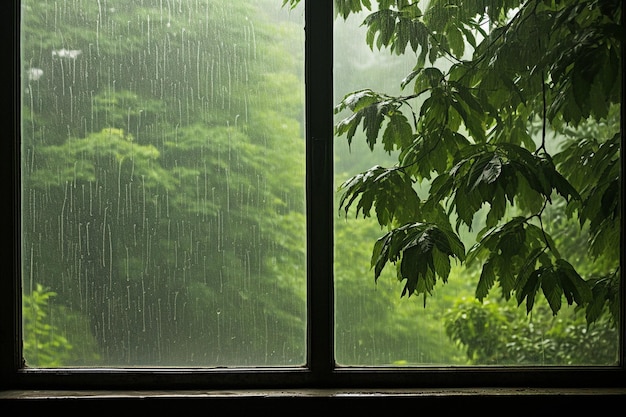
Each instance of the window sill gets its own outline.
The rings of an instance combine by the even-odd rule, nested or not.
[[[429,407],[446,409],[462,407],[480,412],[482,416],[491,415],[526,415],[539,407],[549,407],[552,411],[577,413],[584,407],[600,407],[605,410],[611,405],[622,406],[626,400],[626,388],[571,388],[565,389],[545,388],[519,388],[427,389],[369,389],[365,390],[327,389],[253,390],[211,391],[194,390],[110,391],[18,390],[0,391],[0,409],[9,410],[49,412],[54,410],[112,411],[124,407],[141,405],[143,416],[147,412],[181,411],[187,407],[210,407],[211,411],[224,409],[230,413],[254,410],[255,415],[264,415],[264,411],[275,413],[294,411],[294,407],[304,408],[308,411],[332,412],[371,412],[374,407],[387,405],[397,407]]]

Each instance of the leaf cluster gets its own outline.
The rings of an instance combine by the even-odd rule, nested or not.
[[[571,309],[563,313],[563,317],[553,317],[544,304],[535,306],[532,317],[526,317],[511,303],[502,304],[487,301],[483,303],[469,299],[460,299],[444,314],[446,334],[460,346],[465,349],[467,360],[474,365],[548,365],[557,364],[580,365],[615,365],[617,359],[613,345],[617,337],[617,329],[606,322],[606,316],[596,325],[588,326],[583,317]]]
[[[347,215],[352,206],[356,201],[356,216],[369,217],[375,201],[375,209],[377,220],[381,226],[402,222],[406,219],[413,218],[419,209],[420,201],[412,185],[410,177],[400,169],[387,169],[380,166],[374,166],[364,173],[356,175],[345,182],[339,188],[344,191],[339,206],[344,209]]]
[[[607,289],[619,270],[620,202],[621,197],[619,109],[621,97],[621,2],[611,0],[513,1],[379,1],[374,9],[371,1],[336,1],[337,14],[343,18],[365,11],[366,43],[373,49],[385,49],[394,54],[414,54],[416,66],[399,82],[408,95],[392,96],[365,88],[345,95],[334,111],[344,116],[336,125],[336,136],[346,138],[349,146],[361,127],[370,150],[380,146],[389,153],[397,151],[398,164],[391,168],[375,167],[346,181],[340,188],[340,206],[347,212],[352,205],[365,216],[376,206],[379,224],[391,230],[374,245],[372,268],[376,277],[387,263],[395,263],[399,278],[408,280],[403,294],[430,293],[436,274],[447,277],[446,263],[439,258],[465,260],[464,253],[442,250],[415,225],[429,225],[454,241],[463,226],[471,230],[480,222],[476,244],[468,251],[467,262],[483,265],[476,295],[482,301],[496,284],[507,299],[512,296],[530,312],[541,293],[555,315],[564,302],[586,308],[589,322],[596,321],[612,302]],[[565,228],[578,227],[581,234],[588,234],[587,252],[592,260],[602,258],[602,267],[591,267],[583,278],[573,260],[567,260],[567,246],[575,244],[552,237],[563,232],[546,225],[546,212],[572,220],[561,223]],[[597,127],[606,124],[610,135],[600,134]],[[416,201],[418,183],[425,197]]]
[[[451,269],[450,257],[462,261],[465,257],[465,248],[459,238],[449,230],[439,228],[436,224],[420,223],[404,224],[392,230],[377,240],[374,246],[371,261],[371,265],[374,270],[375,280],[379,277],[387,262],[397,263],[397,274],[400,281],[406,280],[402,295],[410,296],[414,294],[423,295],[425,305],[427,296],[432,294],[438,277],[446,283]]]

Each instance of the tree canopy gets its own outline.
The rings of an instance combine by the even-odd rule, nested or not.
[[[24,120],[22,140],[23,151],[25,294],[30,301],[28,313],[38,314],[39,304],[50,303],[50,310],[68,319],[60,326],[72,346],[94,346],[75,341],[86,334],[96,339],[100,361],[74,353],[63,365],[123,364],[200,365],[289,364],[304,360],[305,311],[304,232],[304,143],[301,132],[302,104],[301,56],[288,35],[298,29],[284,17],[265,15],[262,8],[272,1],[252,3],[211,1],[179,2],[110,0],[106,2],[23,2]],[[88,319],[69,323],[69,311]],[[37,366],[37,357],[30,356],[29,364]]]
[[[296,365],[306,360],[306,276],[302,22],[293,13],[274,13],[282,1],[229,2],[205,0],[191,2],[66,0],[47,2],[23,1],[22,219],[25,357],[29,366],[217,366]],[[334,265],[336,360],[348,365],[494,363],[611,363],[615,355],[615,330],[603,325],[618,312],[620,204],[621,3],[584,1],[428,1],[336,1],[337,19],[363,18],[364,39],[345,36],[340,40],[351,52],[340,58],[335,81],[350,79],[349,93],[337,100],[335,136],[345,150],[358,148],[355,162],[344,158],[337,201],[340,216],[352,219],[335,223],[336,261]],[[377,52],[374,72],[355,74],[346,63],[368,47]],[[428,298],[447,282],[445,295],[429,301],[430,310],[397,296]],[[588,323],[598,321],[597,332],[583,331],[585,323],[564,304],[584,307]],[[415,63],[390,91],[389,76],[405,70],[404,57]],[[449,297],[475,288],[477,300],[453,300]],[[395,55],[394,64],[377,62],[386,51]],[[507,302],[487,300],[499,289]],[[534,326],[529,326],[525,311],[533,311]],[[284,0],[283,6],[295,7],[299,0]]]
[[[339,19],[364,12],[365,41],[371,48],[415,56],[415,66],[399,83],[406,94],[392,95],[366,88],[347,94],[334,109],[340,117],[335,133],[350,145],[360,128],[370,149],[381,147],[398,158],[392,167],[375,166],[346,180],[340,187],[340,208],[347,215],[374,217],[387,232],[374,243],[371,264],[376,279],[389,264],[395,267],[398,279],[404,283],[402,295],[430,296],[437,282],[447,283],[452,261],[480,269],[480,278],[474,295],[481,301],[498,287],[504,299],[513,298],[530,312],[542,293],[555,315],[565,302],[585,309],[589,324],[608,311],[616,321],[618,317],[621,189],[620,166],[621,133],[620,129],[622,2],[617,0],[522,0],[492,1],[452,0],[411,1],[407,0],[335,0],[335,10]],[[458,235],[462,229],[476,232],[476,242],[467,249]],[[295,6],[299,0],[287,0],[283,3]]]

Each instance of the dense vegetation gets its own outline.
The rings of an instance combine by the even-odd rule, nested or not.
[[[434,294],[436,285],[460,278],[452,269],[455,263],[467,266],[463,277],[477,276],[474,294],[477,300],[512,301],[537,317],[567,311],[558,319],[584,313],[586,325],[615,326],[619,313],[621,179],[620,174],[621,27],[622,3],[614,0],[512,1],[457,1],[357,0],[334,2],[338,20],[358,15],[366,32],[363,41],[373,50],[411,57],[414,67],[397,80],[401,93],[378,90],[369,83],[345,95],[337,105],[336,135],[353,147],[355,139],[365,142],[372,151],[380,149],[395,157],[394,164],[385,160],[346,179],[340,186],[340,207],[347,216],[374,218],[386,232],[373,243],[371,266],[376,280],[390,264],[402,286],[401,295],[427,297]],[[458,320],[473,316],[467,312],[448,314],[447,335],[468,348],[469,355],[481,349],[471,337],[472,318],[468,327]],[[536,362],[527,355],[517,355],[512,362]],[[484,308],[480,315],[496,313],[492,308]],[[604,339],[614,343],[615,334]],[[299,1],[284,1],[296,7]],[[602,337],[593,342],[600,348]],[[615,360],[610,354],[601,360]]]
[[[74,333],[94,336],[105,364],[245,365],[302,363],[304,356],[304,221],[301,56],[284,43],[281,31],[296,31],[286,20],[276,21],[259,7],[215,1],[182,2],[134,1],[24,2],[24,71],[32,75],[25,86],[24,168],[25,274],[28,291],[40,284],[55,294],[59,305],[89,317],[84,328],[74,328]]]
[[[23,196],[25,357],[30,366],[215,366],[300,365],[305,359],[305,260],[302,29],[278,0],[243,3],[212,0],[182,2],[109,0],[42,2],[24,2]],[[405,69],[381,60],[362,76],[347,68],[356,58],[342,56],[345,72],[335,76],[352,84],[375,80],[372,87],[348,93],[338,104],[337,137],[349,143],[337,142],[338,209],[358,219],[337,219],[336,228],[337,355],[347,364],[493,363],[609,363],[614,360],[619,256],[619,155],[620,43],[617,38],[621,1],[499,2],[438,2],[381,1],[364,19],[365,38],[348,38],[357,46],[380,48],[414,62],[395,84],[403,93],[376,90]],[[336,1],[339,21],[370,8],[370,1]],[[398,297],[398,287],[406,295],[433,295],[426,306]],[[502,299],[491,294],[500,286]]]

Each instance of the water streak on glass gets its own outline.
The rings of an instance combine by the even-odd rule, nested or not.
[[[336,104],[335,173],[337,218],[334,225],[335,344],[336,360],[340,366],[449,366],[466,365],[521,366],[617,365],[619,360],[620,200],[620,39],[616,36],[594,38],[608,20],[619,21],[621,5],[592,7],[581,1],[545,2],[427,0],[423,1],[335,2],[334,53],[334,100]]]
[[[281,7],[281,1],[64,0],[52,2],[22,1],[23,141],[24,356],[29,367],[110,366],[138,367],[143,366],[302,366],[305,356],[305,286],[303,12]]]

